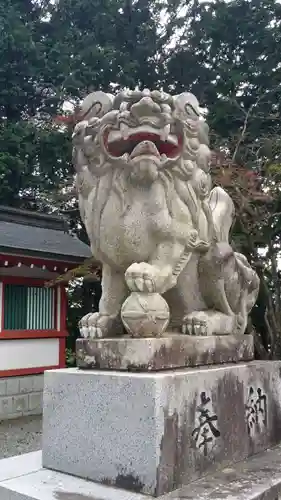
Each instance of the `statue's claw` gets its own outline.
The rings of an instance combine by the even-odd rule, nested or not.
[[[156,291],[156,287],[157,271],[154,267],[146,263],[133,263],[127,270],[125,274],[125,278],[129,289],[134,292],[141,292],[152,293]]]
[[[115,332],[112,331],[115,318],[97,312],[95,313],[91,313],[86,315],[80,320],[79,325],[80,334],[85,338],[104,338],[114,334]]]
[[[156,266],[144,262],[132,264],[127,270],[125,274],[125,279],[128,287],[132,292],[155,293],[164,293],[166,285],[171,279],[172,275],[172,271],[169,267],[160,269]]]
[[[189,335],[203,336],[222,335],[237,334],[241,333],[241,324],[237,320],[237,315],[228,315],[215,310],[205,310],[201,311],[195,311],[185,316],[184,317],[182,323],[182,333]]]
[[[184,317],[183,320],[182,329],[182,333],[187,335],[202,336],[207,336],[208,332],[207,325],[207,320],[205,319],[200,319],[200,315],[198,318],[198,313],[195,312]]]

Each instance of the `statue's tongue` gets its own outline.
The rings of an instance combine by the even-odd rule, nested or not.
[[[133,150],[131,154],[131,158],[133,158],[144,155],[151,155],[155,156],[160,157],[160,154],[157,148],[153,142],[148,140],[143,140],[145,141],[140,142]]]

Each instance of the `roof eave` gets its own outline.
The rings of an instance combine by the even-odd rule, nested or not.
[[[78,264],[82,262],[86,259],[91,257],[91,255],[85,256],[80,256],[60,254],[34,250],[30,250],[0,246],[0,254],[15,256],[31,257],[49,260],[56,262]]]

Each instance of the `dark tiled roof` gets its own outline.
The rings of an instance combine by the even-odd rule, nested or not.
[[[76,237],[66,232],[66,225],[63,219],[50,215],[36,213],[29,211],[13,209],[0,206],[0,250],[10,253],[42,254],[55,257],[65,258],[65,260],[78,261],[91,256],[90,248]]]
[[[52,214],[48,214],[32,211],[30,210],[18,209],[11,207],[0,205],[0,221],[14,222],[14,223],[45,228],[48,228],[61,230],[65,230],[66,226],[66,223],[63,218],[57,216]]]

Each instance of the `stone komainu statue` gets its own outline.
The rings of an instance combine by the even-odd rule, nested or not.
[[[86,337],[99,337],[114,336],[124,332],[122,321],[130,333],[137,336],[138,327],[144,336],[160,334],[166,327],[189,335],[240,334],[245,332],[248,314],[256,300],[260,281],[244,256],[233,251],[228,241],[234,213],[234,204],[223,188],[211,186],[208,126],[201,118],[197,99],[189,92],[174,96],[158,91],[121,91],[114,97],[99,91],[87,96],[81,106],[81,121],[76,125],[73,136],[73,156],[81,215],[89,237],[93,254],[102,264],[102,295],[99,312],[86,315],[80,322],[80,333]],[[158,321],[162,324],[159,330],[152,328]],[[143,324],[140,317],[146,315],[149,321]],[[138,320],[131,329],[133,318]]]

